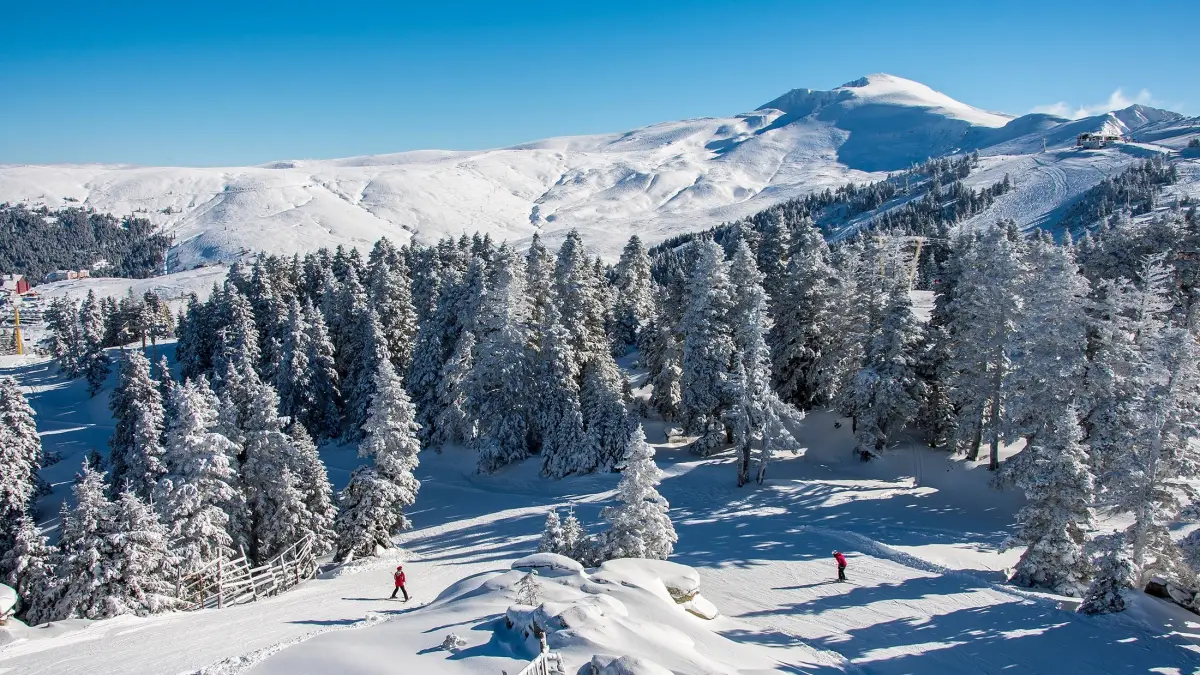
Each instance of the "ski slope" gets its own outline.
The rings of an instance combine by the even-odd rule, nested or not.
[[[150,219],[176,238],[168,260],[174,272],[212,261],[232,261],[259,249],[285,254],[341,245],[366,248],[379,238],[430,243],[443,236],[483,231],[497,240],[522,241],[538,231],[552,244],[576,227],[595,252],[614,259],[629,236],[636,233],[649,243],[750,215],[780,201],[851,182],[873,181],[931,157],[974,151],[992,159],[994,182],[1010,172],[1019,186],[1000,206],[978,218],[1015,217],[1022,226],[1033,226],[1091,185],[1148,153],[1180,151],[1200,130],[1199,121],[1141,106],[1074,121],[1042,114],[1017,117],[977,109],[917,82],[877,73],[826,92],[798,88],[752,111],[724,117],[665,122],[621,133],[556,138],[505,148],[471,152],[421,151],[327,160],[285,160],[258,166],[198,168],[109,165],[0,166],[0,201],[55,208],[76,205],[120,215],[133,214]],[[1085,131],[1120,133],[1139,141],[1099,152],[1075,151],[1074,136]]]
[[[1131,593],[1133,609],[1122,616],[1076,616],[1068,600],[999,585],[1019,552],[998,553],[1020,500],[1015,494],[989,489],[987,469],[924,448],[919,439],[905,438],[880,461],[864,464],[853,459],[850,428],[824,412],[808,416],[797,431],[805,451],[777,457],[762,488],[736,488],[732,457],[696,458],[682,446],[666,444],[662,422],[647,422],[647,435],[667,476],[660,489],[670,503],[680,542],[671,560],[698,570],[702,593],[725,617],[717,623],[677,624],[720,669],[674,668],[677,675],[796,673],[1193,673],[1200,672],[1200,618],[1152,598]],[[594,531],[619,477],[609,474],[547,481],[533,460],[490,476],[475,475],[473,454],[460,448],[421,454],[421,493],[410,515],[416,528],[397,538],[414,599],[408,605],[388,600],[395,557],[333,570],[280,597],[234,608],[94,622],[72,621],[40,629],[0,629],[0,674],[235,673],[359,672],[364,673],[516,673],[530,654],[497,637],[511,593],[503,588],[472,595],[480,580],[502,577],[513,561],[534,551],[548,507],[570,505]],[[19,376],[36,411],[45,446],[64,455],[64,461],[43,471],[56,490],[39,504],[38,520],[51,528],[81,457],[90,448],[104,448],[111,429],[106,393],[88,400],[82,382],[64,382],[45,359],[4,357],[4,373]],[[336,488],[344,485],[357,461],[353,447],[327,446],[321,450]],[[658,625],[667,620],[649,600],[621,591],[632,625]],[[834,584],[833,549],[847,553],[851,584]],[[457,655],[438,648],[449,631],[469,641]],[[582,653],[575,647],[565,650],[570,674],[584,665]],[[630,644],[634,657],[663,658],[651,647]],[[744,653],[744,662],[729,664],[722,653]],[[434,604],[444,589],[456,589]]]

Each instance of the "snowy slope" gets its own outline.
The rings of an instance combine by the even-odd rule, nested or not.
[[[149,218],[177,237],[170,258],[172,269],[186,269],[201,261],[233,260],[246,251],[294,252],[341,244],[367,246],[383,235],[401,242],[414,238],[427,243],[444,235],[485,230],[497,239],[520,240],[539,230],[552,241],[577,226],[597,252],[613,258],[629,235],[637,232],[650,243],[751,214],[781,200],[852,181],[875,180],[930,157],[973,150],[1027,166],[1046,142],[1057,151],[1036,161],[1053,165],[1077,159],[1081,186],[1118,169],[1146,150],[1133,148],[1076,157],[1069,152],[1076,133],[1113,129],[1164,150],[1182,148],[1197,129],[1175,114],[1140,106],[1076,122],[1045,115],[1009,116],[976,109],[916,82],[879,73],[828,91],[794,90],[753,111],[728,117],[666,122],[622,133],[552,139],[505,148],[476,152],[423,151],[332,160],[281,161],[253,167],[171,168],[108,165],[0,166],[0,201],[59,206],[77,204],[121,215],[132,213]],[[1038,185],[1027,197],[1052,209],[1076,192]]]
[[[1083,617],[1057,607],[1061,599],[997,585],[1019,552],[998,553],[1020,499],[986,487],[987,470],[926,448],[911,438],[879,461],[865,464],[852,459],[849,423],[835,430],[831,416],[816,412],[798,430],[804,453],[778,457],[763,488],[736,488],[731,456],[700,459],[664,441],[662,423],[648,425],[648,436],[667,475],[660,491],[669,500],[680,541],[672,560],[698,570],[701,592],[727,620],[704,624],[646,600],[647,581],[628,578],[611,592],[628,610],[627,621],[593,624],[589,647],[614,656],[603,631],[663,625],[688,637],[707,661],[697,668],[678,658],[679,651],[630,642],[634,656],[667,661],[676,675],[710,675],[735,655],[744,675],[773,673],[1054,673],[1055,675],[1200,671],[1200,622],[1150,598],[1134,597],[1134,611],[1118,616]],[[548,507],[571,504],[593,531],[619,477],[609,474],[547,481],[533,460],[489,476],[475,475],[473,453],[449,447],[444,453],[424,452],[418,474],[423,486],[411,516],[416,528],[400,536],[413,602],[407,605],[387,600],[393,558],[331,573],[262,603],[216,610],[0,630],[0,673],[82,675],[130,673],[259,673],[334,672],[443,674],[517,672],[530,652],[495,636],[512,592],[505,586],[478,590],[534,549]],[[32,399],[45,445],[66,458],[42,473],[56,486],[55,495],[39,503],[38,521],[54,527],[58,501],[85,451],[102,447],[111,431],[106,392],[89,400],[82,382],[66,383],[45,360],[6,358],[4,374],[17,374]],[[336,487],[343,486],[357,461],[354,448],[330,446],[321,451]],[[837,548],[849,556],[850,585],[834,585],[830,551]],[[469,640],[463,651],[453,655],[437,647],[450,631]],[[564,648],[576,673],[585,649],[573,641]],[[579,587],[553,599],[579,601]]]

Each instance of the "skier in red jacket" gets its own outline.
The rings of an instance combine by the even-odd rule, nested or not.
[[[839,551],[836,550],[832,552],[838,567],[838,582],[846,582],[847,578],[845,574],[845,570],[847,566],[847,561],[843,554]]]
[[[405,586],[406,577],[401,564],[396,569],[394,576],[395,587],[391,596],[390,599],[395,599],[397,591],[402,592],[406,603],[410,599]]]

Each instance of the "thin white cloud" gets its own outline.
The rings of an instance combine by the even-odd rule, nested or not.
[[[1147,89],[1142,89],[1132,98],[1126,95],[1122,89],[1118,87],[1105,102],[1092,105],[1073,106],[1063,101],[1034,107],[1030,112],[1050,114],[1071,119],[1077,119],[1102,114],[1110,111],[1122,109],[1135,104],[1150,105],[1159,105]]]

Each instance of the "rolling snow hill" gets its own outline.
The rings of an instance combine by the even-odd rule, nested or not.
[[[666,122],[622,133],[550,139],[506,148],[474,152],[422,151],[342,159],[281,161],[253,167],[182,168],[108,165],[0,166],[0,201],[50,206],[81,205],[116,214],[136,213],[152,220],[177,237],[169,258],[173,271],[258,250],[287,253],[343,244],[365,247],[384,235],[401,242],[413,238],[428,243],[444,235],[485,230],[497,239],[521,240],[539,231],[552,241],[571,228],[579,228],[597,252],[613,258],[629,235],[637,233],[650,243],[754,213],[776,202],[847,182],[874,180],[928,158],[977,150],[988,159],[990,169],[978,181],[1013,174],[1019,185],[988,218],[1004,215],[1030,227],[1095,183],[1152,152],[1179,151],[1200,129],[1200,121],[1142,105],[1075,121],[1042,114],[1017,117],[976,109],[916,82],[878,73],[828,91],[794,90],[750,112],[725,117]],[[1074,137],[1085,131],[1119,133],[1139,142],[1096,151],[1075,150]]]

